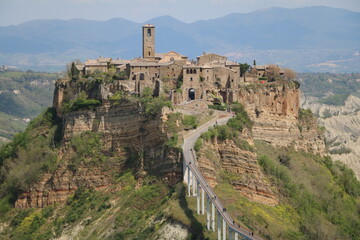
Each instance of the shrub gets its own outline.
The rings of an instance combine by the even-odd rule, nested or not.
[[[178,144],[178,134],[175,133],[174,135],[170,137],[170,138],[166,143],[165,145],[170,148],[176,148]]]
[[[230,139],[234,136],[235,132],[232,131],[229,127],[230,126],[224,125],[222,126],[217,126],[218,138],[219,140],[223,140]]]
[[[54,150],[56,134],[58,128],[56,116],[53,109],[50,108],[31,122],[26,130],[16,136],[13,141],[4,146],[0,150],[0,162],[4,170],[0,175],[0,196],[10,195],[10,201],[16,200],[18,194],[25,190],[39,179],[44,172],[51,172],[57,167],[57,155],[55,150]]]
[[[198,124],[198,121],[196,116],[192,115],[185,115],[182,121],[182,124],[187,128],[197,128]]]
[[[77,99],[72,105],[71,107],[71,111],[76,111],[82,109],[87,109],[94,110],[97,106],[101,105],[101,101],[94,99]]]
[[[105,157],[102,152],[102,145],[100,140],[101,134],[87,131],[73,137],[70,141],[71,146],[75,153],[72,158],[69,167],[71,170],[76,171],[78,166],[81,162],[90,163],[94,164],[100,161],[103,161]]]
[[[198,138],[195,143],[194,146],[194,150],[197,152],[201,149],[202,145],[202,139],[200,138]]]
[[[140,98],[139,99],[140,104],[141,102],[142,110],[143,112],[146,117],[155,118],[156,115],[160,112],[163,107],[167,107],[171,108],[172,106],[172,102],[168,100],[165,96],[153,97],[153,93],[151,88],[147,87],[145,87]]]
[[[226,107],[221,105],[208,105],[208,108],[222,111],[226,111]]]
[[[340,147],[342,148],[330,150],[329,153],[332,154],[337,154],[339,155],[351,153],[351,149],[344,147]]]
[[[291,159],[290,156],[289,156],[285,154],[280,154],[278,157],[278,161],[283,165],[287,167],[289,167],[289,163]]]

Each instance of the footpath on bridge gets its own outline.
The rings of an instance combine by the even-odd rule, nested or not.
[[[184,181],[188,187],[188,195],[196,196],[197,200],[197,214],[206,214],[207,220],[207,230],[216,231],[215,226],[215,208],[217,213],[217,230],[218,240],[222,239],[226,240],[228,234],[228,239],[233,240],[238,240],[239,236],[246,239],[262,240],[262,238],[255,235],[247,229],[241,227],[237,224],[235,222],[221,202],[219,198],[203,176],[200,171],[197,165],[196,155],[193,148],[196,141],[202,133],[206,132],[211,127],[218,125],[224,125],[232,117],[232,113],[224,113],[220,115],[188,133],[184,136],[183,151],[184,162],[183,163]],[[206,196],[206,210],[205,207],[205,194]]]

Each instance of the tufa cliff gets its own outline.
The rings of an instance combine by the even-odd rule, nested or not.
[[[254,123],[252,131],[254,139],[263,140],[275,146],[292,146],[298,150],[303,150],[315,153],[325,154],[325,147],[323,133],[319,130],[315,119],[310,121],[304,121],[299,114],[300,105],[299,101],[300,93],[299,85],[295,82],[291,81],[280,81],[266,84],[249,85],[239,88],[238,97],[238,101],[244,105],[250,117]]]
[[[64,80],[57,80],[53,102],[58,116],[62,118],[62,142],[58,152],[58,166],[54,172],[44,174],[39,182],[29,188],[25,193],[21,194],[15,204],[18,208],[37,207],[44,207],[51,204],[65,202],[68,196],[81,186],[97,189],[104,189],[114,184],[114,177],[129,169],[137,174],[139,181],[148,174],[157,176],[169,183],[179,182],[182,176],[181,155],[177,149],[166,147],[167,135],[163,128],[164,124],[160,113],[150,116],[145,115],[143,107],[139,102],[132,99],[123,99],[115,102],[108,99],[119,90],[123,91],[124,87],[118,81],[113,84],[93,81],[83,82]],[[90,109],[84,107],[74,110],[75,102],[84,94],[84,99],[96,100],[97,106]],[[94,141],[98,141],[98,146],[92,146],[99,149],[96,153],[79,155],[80,149],[82,144],[91,146]],[[66,110],[66,104],[72,105],[72,110]],[[81,141],[77,146],[75,139]],[[82,161],[75,160],[78,158],[82,159]]]

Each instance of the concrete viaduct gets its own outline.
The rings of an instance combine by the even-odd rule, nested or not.
[[[232,115],[228,114],[224,117],[210,121],[189,133],[184,137],[183,150],[183,158],[184,160],[183,165],[184,181],[187,185],[188,196],[196,196],[197,208],[197,214],[206,214],[207,229],[211,231],[217,231],[218,240],[225,240],[227,239],[232,240],[245,239],[263,240],[258,236],[257,236],[236,224],[220,200],[201,173],[197,165],[196,155],[193,148],[196,141],[200,135],[216,124],[221,125],[225,125]]]

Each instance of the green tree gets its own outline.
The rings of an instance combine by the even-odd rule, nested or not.
[[[240,66],[240,76],[242,77],[245,73],[246,72],[250,69],[250,65],[246,63],[241,63],[239,64]]]

